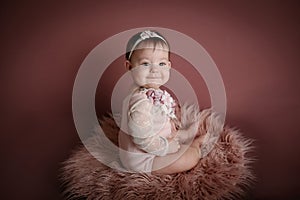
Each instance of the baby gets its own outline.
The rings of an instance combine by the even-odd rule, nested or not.
[[[125,151],[120,151],[120,158],[123,165],[126,169],[136,172],[147,172],[168,174],[180,172],[188,170],[194,167],[198,162],[201,157],[200,147],[204,137],[198,137],[198,122],[193,123],[191,126],[184,130],[177,130],[178,122],[175,113],[176,102],[166,90],[161,90],[160,86],[164,85],[169,79],[170,73],[171,63],[169,59],[170,49],[168,42],[162,35],[154,31],[147,30],[136,34],[129,40],[127,46],[125,66],[130,71],[136,87],[129,96],[128,100],[124,106],[121,127],[121,131],[119,137],[119,145]]]

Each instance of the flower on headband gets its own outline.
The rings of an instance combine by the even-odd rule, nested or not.
[[[141,39],[145,40],[145,39],[154,37],[158,37],[158,35],[156,33],[149,30],[147,30],[143,32],[140,34]]]

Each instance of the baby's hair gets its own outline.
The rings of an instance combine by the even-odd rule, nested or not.
[[[126,48],[126,52],[125,56],[126,60],[130,60],[132,56],[133,53],[141,43],[148,42],[152,43],[155,49],[157,45],[166,46],[168,46],[167,47],[170,53],[170,48],[169,44],[165,38],[159,33],[155,31],[145,30],[147,31],[140,32],[131,37],[128,42]]]

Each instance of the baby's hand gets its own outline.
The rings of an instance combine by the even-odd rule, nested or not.
[[[173,141],[172,139],[169,143],[168,154],[172,153],[176,153],[180,148],[180,145],[178,140],[173,139]]]

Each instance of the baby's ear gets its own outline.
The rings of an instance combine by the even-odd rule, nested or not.
[[[168,61],[168,67],[171,67],[172,65],[171,61]]]
[[[130,62],[131,61],[126,60],[124,63],[125,69],[127,70],[131,70],[132,66]]]

